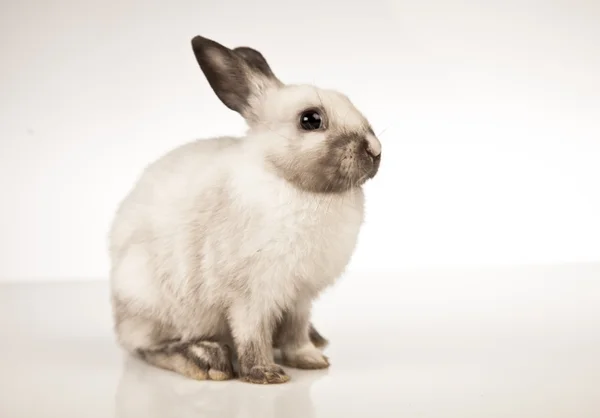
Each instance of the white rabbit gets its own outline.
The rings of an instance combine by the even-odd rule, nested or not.
[[[117,212],[110,234],[111,290],[116,334],[121,347],[151,364],[196,379],[226,380],[234,377],[232,354],[237,355],[240,379],[254,383],[283,383],[290,379],[274,361],[273,347],[280,347],[283,365],[305,369],[327,368],[330,364],[319,348],[327,342],[310,323],[311,303],[322,290],[333,284],[343,272],[352,255],[363,219],[363,192],[361,186],[378,172],[382,146],[365,118],[342,93],[301,85],[285,85],[275,77],[264,57],[258,51],[245,47],[231,49],[199,35],[192,40],[193,51],[200,67],[217,96],[229,108],[243,115],[250,129],[243,138],[226,137],[201,140],[180,147],[148,166]]]

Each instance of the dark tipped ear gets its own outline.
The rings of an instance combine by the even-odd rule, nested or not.
[[[232,50],[212,40],[199,36],[192,38],[192,47],[197,61],[214,92],[227,107],[241,114],[247,118],[252,111],[250,100],[253,96],[259,95],[269,84],[278,83],[265,59],[259,52],[247,47],[238,48]]]
[[[265,76],[275,79],[276,78],[271,69],[270,66],[262,54],[258,51],[254,49],[247,47],[238,47],[233,50],[239,55],[241,55],[246,62],[251,68],[257,72],[261,73]]]

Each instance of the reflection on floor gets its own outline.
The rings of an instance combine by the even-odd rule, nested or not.
[[[315,323],[331,342],[327,352],[333,364],[328,371],[301,371],[288,369],[293,381],[279,386],[258,386],[236,382],[196,382],[146,365],[121,353],[112,337],[107,282],[0,285],[0,416],[8,418],[44,417],[163,418],[208,417],[230,418],[441,417],[447,418],[538,417],[598,417],[600,398],[597,391],[600,373],[600,266],[575,265],[543,268],[529,267],[492,270],[410,272],[386,275],[348,275],[315,306]]]

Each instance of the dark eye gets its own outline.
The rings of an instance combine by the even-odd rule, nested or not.
[[[323,121],[320,113],[316,110],[307,110],[302,113],[300,117],[300,124],[303,129],[308,131],[321,129],[323,125]]]

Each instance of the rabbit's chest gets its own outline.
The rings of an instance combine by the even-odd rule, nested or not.
[[[358,235],[360,223],[360,217],[356,210],[339,207],[329,208],[323,203],[323,208],[308,207],[304,205],[293,206],[279,209],[280,213],[274,215],[273,224],[268,229],[268,237],[265,236],[265,261],[272,265],[278,264],[289,278],[296,281],[299,286],[313,287],[316,292],[331,284],[341,275],[352,255]]]
[[[261,193],[249,195],[240,201],[240,210],[238,214],[239,234],[237,258],[240,262],[255,272],[254,276],[269,282],[270,286],[284,278],[294,281],[295,287],[317,292],[328,286],[342,274],[353,253],[363,218],[363,195],[360,189],[344,195],[317,195],[303,193],[275,184],[270,188],[263,188]]]

